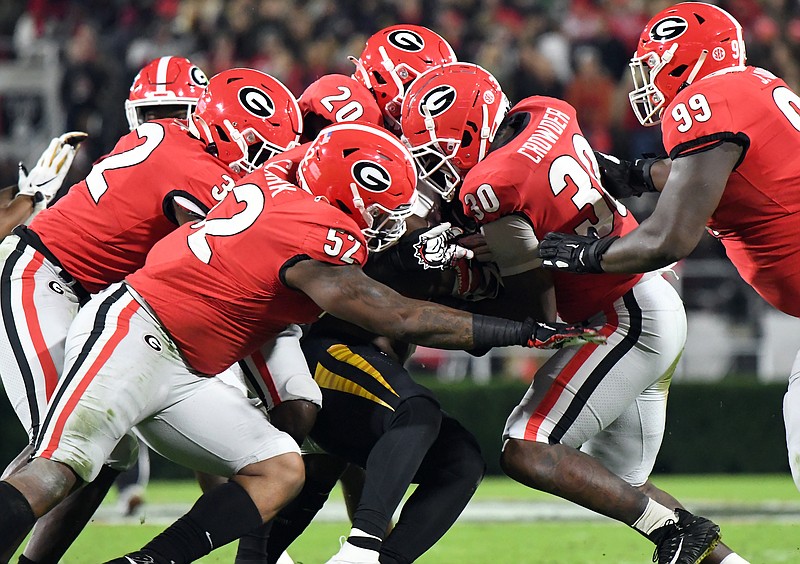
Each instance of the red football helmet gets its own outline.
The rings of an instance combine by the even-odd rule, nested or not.
[[[306,139],[313,140],[322,128],[330,124],[350,121],[374,124],[379,126],[383,126],[383,116],[373,96],[365,86],[351,77],[340,74],[328,74],[320,78],[307,87],[298,100],[298,103],[304,119],[304,135]]]
[[[241,175],[251,172],[273,156],[295,146],[299,141],[302,130],[301,114],[295,97],[282,83],[273,77],[257,70],[244,68],[234,68],[219,73],[211,78],[190,118],[189,125],[191,131],[206,142],[210,151],[229,166],[234,173]]]
[[[419,170],[420,179],[428,183],[448,201],[452,199],[466,172],[484,158],[501,122],[505,116],[510,105],[498,82],[492,74],[477,65],[469,63],[451,63],[428,71],[419,77],[410,87],[403,102],[401,117],[403,140],[411,150]]]
[[[129,96],[125,103],[126,116],[131,130],[151,118],[146,115],[148,110],[155,111],[156,115],[168,115],[158,110],[171,111],[183,109],[182,119],[188,119],[208,81],[203,71],[186,58],[165,56],[155,59],[143,67],[136,76],[130,89]],[[156,110],[153,107],[161,107]]]
[[[399,118],[403,97],[407,88],[416,77],[431,68],[457,61],[454,51],[446,40],[431,30],[421,26],[402,24],[385,28],[370,37],[358,59],[350,57],[357,67],[353,76],[372,92],[383,114],[389,123],[394,126]]]
[[[722,9],[714,5],[696,2],[685,2],[661,11],[650,20],[641,34],[638,48],[630,63],[634,89],[628,95],[634,112],[641,123],[647,127],[660,123],[662,111],[675,97],[678,92],[696,80],[719,71],[744,68],[746,55],[741,26],[735,18]]]
[[[362,230],[370,251],[380,251],[392,245],[405,233],[407,216],[411,215],[416,198],[416,171],[413,158],[401,142],[383,128],[367,124],[345,122],[324,128],[309,148],[298,169],[297,174],[300,186],[316,196],[323,196],[333,205],[351,216]]]

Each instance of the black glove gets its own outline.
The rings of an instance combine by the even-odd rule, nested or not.
[[[551,232],[546,235],[539,245],[539,255],[542,260],[542,267],[563,271],[577,273],[602,273],[601,259],[603,255],[618,236],[599,238],[596,231],[590,228],[589,236]]]
[[[559,349],[565,346],[578,346],[590,343],[602,344],[606,342],[605,336],[599,334],[596,329],[591,328],[581,325],[573,325],[557,322],[549,323],[533,322],[529,319],[524,323],[533,323],[527,346],[542,349]]]
[[[600,169],[601,179],[604,189],[612,196],[616,198],[624,198],[634,196],[638,197],[647,192],[657,192],[652,180],[650,172],[652,165],[657,161],[662,160],[666,157],[653,157],[649,156],[633,161],[627,161],[621,160],[614,156],[594,151]]]

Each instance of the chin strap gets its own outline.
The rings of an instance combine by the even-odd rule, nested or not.
[[[680,90],[692,84],[694,80],[699,72],[706,59],[709,51],[704,49],[701,53],[698,59],[689,75],[684,83],[682,84]]]
[[[362,199],[355,183],[351,183],[350,186],[353,196],[353,204],[356,210],[360,212],[366,224],[367,228],[371,228],[374,222],[374,218],[368,213],[365,207],[363,199]]]

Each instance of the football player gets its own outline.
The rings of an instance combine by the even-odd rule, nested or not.
[[[179,119],[187,124],[201,94],[208,83],[206,75],[199,67],[184,57],[163,56],[150,61],[137,73],[130,87],[128,97],[124,105],[127,120],[131,131],[143,123],[157,119],[172,118]],[[119,491],[118,502],[124,515],[130,515],[139,510],[143,500],[142,496],[148,482],[149,472],[149,450],[140,443],[137,464],[119,476],[115,483]],[[204,477],[198,481],[204,485],[211,479]]]
[[[57,204],[38,215],[29,227],[19,226],[3,243],[6,249],[0,288],[0,313],[4,326],[0,342],[4,354],[0,365],[5,391],[33,443],[63,367],[65,334],[81,303],[97,292],[139,268],[152,244],[184,222],[198,218],[225,196],[237,179],[274,154],[294,145],[299,140],[302,124],[295,98],[280,82],[266,74],[248,69],[234,69],[218,74],[205,90],[189,125],[172,119],[147,121],[119,140],[113,151],[95,164],[87,178],[71,189]],[[96,507],[118,472],[131,462],[125,459],[103,469],[97,485]],[[50,540],[43,542],[46,554],[29,554],[32,561],[59,558],[53,553],[67,549]],[[29,457],[26,451],[9,468],[17,467]],[[82,504],[87,510],[80,528],[93,511],[91,504]]]
[[[126,563],[139,556],[161,563],[192,561],[249,531],[270,518],[301,489],[304,471],[296,442],[276,428],[238,392],[210,377],[251,353],[290,323],[311,322],[324,310],[379,333],[432,346],[464,349],[516,345],[566,344],[598,338],[594,330],[476,315],[402,297],[366,276],[361,269],[368,249],[400,238],[415,194],[416,175],[413,161],[404,146],[381,129],[359,124],[337,124],[323,131],[306,155],[300,187],[286,182],[263,168],[241,180],[203,221],[184,225],[154,245],[144,267],[94,296],[78,313],[68,335],[65,369],[36,438],[34,460],[0,485],[0,549],[80,482],[91,482],[124,435],[134,426],[159,452],[180,463],[234,479],[203,495],[191,510],[140,551],[117,560]],[[331,162],[338,164],[337,174],[315,175]]]
[[[373,94],[384,117],[386,125],[390,130],[399,135],[401,130],[399,122],[402,99],[409,85],[422,73],[431,68],[458,60],[448,41],[426,27],[409,24],[399,24],[384,28],[370,37],[358,58],[349,57],[356,67],[353,77],[364,85]]]
[[[324,407],[311,434],[333,456],[305,455],[307,475],[305,487],[273,523],[268,544],[269,563],[305,529],[326,499],[346,461],[367,469],[363,496],[354,512],[349,511],[353,526],[348,539],[330,562],[364,561],[407,562],[416,560],[446,532],[462,511],[483,475],[484,463],[475,439],[456,421],[442,412],[431,392],[414,381],[402,365],[412,350],[405,344],[372,334],[328,314],[312,325],[302,344],[309,364],[322,389]],[[474,300],[477,293],[477,277],[473,284],[458,284],[452,271],[441,271],[456,262],[466,278],[472,273],[465,258],[469,251],[451,242],[461,231],[446,224],[431,228],[423,227],[401,238],[401,243],[371,257],[365,271],[368,275],[418,298],[452,295],[454,285],[460,298],[469,290]],[[304,113],[313,107],[312,119],[323,124],[354,113],[367,116],[374,101],[364,87],[340,80],[336,74],[309,87],[299,101]],[[391,530],[390,518],[411,481],[419,484],[411,500],[403,507],[397,529]],[[430,191],[423,205],[414,206],[418,226],[426,226],[424,218],[431,214],[435,193]],[[353,111],[354,102],[363,105],[365,112]],[[343,89],[352,92],[350,99],[343,99]],[[438,275],[451,274],[443,284]],[[327,98],[332,102],[324,105],[317,100]],[[320,461],[329,461],[321,472]],[[405,445],[401,451],[394,447],[399,443]]]
[[[321,507],[335,484],[340,478],[348,514],[351,518],[357,507],[364,481],[363,469],[316,449],[307,440],[302,450],[306,476],[303,490],[281,513],[278,519],[241,538],[237,554],[237,561],[258,560],[276,562],[276,556],[285,554],[285,549],[301,532]],[[353,122],[383,126],[383,116],[370,91],[354,78],[339,74],[329,74],[321,77],[306,88],[297,101],[304,119],[302,140],[313,141],[323,128],[334,123]],[[297,169],[309,146],[304,144],[267,162],[265,166],[284,179],[297,183]],[[317,416],[316,410],[298,411],[288,414],[294,421],[293,427],[301,429],[295,439],[301,439],[300,434],[307,434]],[[242,363],[246,379],[250,379],[254,369],[249,361]],[[306,424],[298,425],[297,420],[305,416],[309,419]]]
[[[527,394],[509,416],[503,435],[502,467],[510,477],[530,487],[552,493],[629,525],[655,542],[658,563],[697,562],[714,549],[720,537],[717,525],[682,509],[676,500],[647,481],[663,437],[668,386],[686,339],[686,318],[678,293],[659,274],[579,276],[542,269],[537,254],[538,238],[550,230],[595,229],[604,234],[625,234],[636,228],[636,221],[626,209],[603,191],[595,158],[576,121],[575,110],[562,100],[534,96],[517,103],[504,118],[496,103],[492,77],[478,67],[457,63],[434,69],[419,77],[407,92],[401,115],[404,136],[420,166],[427,170],[431,181],[450,191],[456,190],[464,212],[479,224],[501,273],[504,291],[497,299],[482,302],[494,313],[513,318],[528,316],[601,326],[610,346],[585,345],[556,352],[537,372]]]
[[[202,92],[209,83],[204,71],[184,57],[163,56],[152,60],[142,68],[133,80],[125,106],[126,117],[131,131],[143,123],[157,119],[172,118],[180,119],[187,123]]]
[[[362,83],[349,76],[334,73],[322,76],[307,87],[299,98],[298,102],[304,121],[303,138],[307,141],[312,141],[323,128],[333,123],[352,122],[366,123],[383,126],[383,115],[372,94]]]
[[[330,562],[367,561],[414,561],[440,538],[458,517],[483,476],[484,463],[475,439],[456,421],[442,412],[430,391],[414,382],[402,364],[410,352],[409,346],[380,337],[328,314],[312,325],[302,344],[310,367],[322,389],[323,406],[311,435],[328,454],[305,453],[306,482],[300,494],[276,517],[269,533],[268,562],[272,562],[305,528],[323,504],[348,462],[366,470],[362,495],[352,496],[347,503],[358,502],[350,514],[353,525],[349,538]],[[397,244],[371,256],[364,272],[395,287],[399,279],[415,278],[410,287],[420,297],[429,298],[429,284],[417,281],[417,272],[408,272],[404,265],[416,262],[416,269],[431,273],[465,255],[465,250],[449,244],[449,235],[458,231],[444,226],[409,234],[410,243],[403,243],[401,256],[396,256]],[[354,113],[363,122],[375,122],[370,113],[382,118],[371,95],[360,84],[340,75],[329,75],[311,85],[299,99],[307,127],[310,123],[329,124]],[[420,484],[404,508],[396,529],[387,535],[393,513],[411,482]],[[298,179],[297,165],[290,164],[291,150],[264,165],[269,169],[284,162],[288,179]],[[315,169],[313,173],[321,176],[334,171]],[[424,266],[417,262],[417,254],[426,261]],[[454,283],[445,286],[447,296]],[[352,477],[352,468],[344,474]]]
[[[588,233],[550,234],[543,240],[541,250],[546,267],[579,272],[641,272],[663,267],[689,255],[706,231],[720,240],[739,273],[767,302],[788,315],[800,317],[800,255],[794,242],[800,229],[800,166],[794,157],[800,144],[800,98],[782,80],[764,69],[747,66],[741,26],[731,15],[716,6],[698,3],[681,3],[660,12],[649,21],[641,35],[638,48],[630,64],[636,85],[629,98],[637,117],[643,125],[660,124],[668,159],[642,159],[635,163],[603,160],[613,179],[622,180],[621,185],[609,185],[622,196],[651,191],[661,192],[656,208],[640,227],[625,237],[584,238]],[[800,489],[800,354],[793,367],[783,405],[790,468],[796,485]]]

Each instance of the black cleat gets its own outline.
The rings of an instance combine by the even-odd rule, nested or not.
[[[693,514],[681,508],[675,509],[676,521],[671,521],[651,533],[648,537],[656,546],[653,557],[653,562],[660,564],[696,564],[702,561],[716,546],[720,539],[720,527],[708,519]]]
[[[142,551],[136,551],[138,552],[129,553],[124,556],[111,560],[103,564],[160,564],[165,561],[156,559],[152,556]]]

